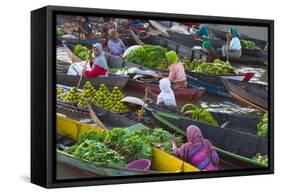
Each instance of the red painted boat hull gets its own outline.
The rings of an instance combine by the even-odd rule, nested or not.
[[[173,88],[173,92],[174,92],[176,98],[178,98],[186,100],[198,100],[203,94],[205,90],[204,89],[190,88]],[[150,88],[152,92],[159,94],[160,92],[159,86],[155,84],[144,83],[130,79],[129,80],[126,85],[126,87],[131,89],[145,92],[145,88],[149,87]]]

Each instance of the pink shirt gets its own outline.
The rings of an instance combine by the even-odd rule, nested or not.
[[[186,80],[186,76],[184,67],[182,63],[181,62],[177,62],[179,63],[174,64],[170,67],[170,71],[168,79],[170,80],[170,82],[174,83],[181,82]]]

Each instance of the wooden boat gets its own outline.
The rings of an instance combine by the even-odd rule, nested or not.
[[[266,155],[268,150],[268,139],[266,138],[258,137],[256,134],[256,124],[260,121],[260,117],[245,117],[222,113],[212,113],[212,115],[218,122],[220,126],[224,125],[224,127],[220,127],[212,126],[208,124],[201,122],[193,120],[191,118],[180,115],[172,112],[168,112],[167,109],[159,108],[159,106],[151,105],[145,107],[146,111],[151,115],[158,126],[171,131],[181,133],[179,134],[185,135],[185,129],[190,125],[196,125],[201,129],[202,133],[205,138],[210,140],[216,148],[217,152],[226,160],[230,159],[235,163],[243,166],[239,168],[246,167],[252,168],[263,167],[268,166],[251,159],[257,153],[261,153],[262,155]]]
[[[177,52],[180,58],[184,58],[184,56],[187,60],[191,61],[195,59],[201,59],[204,54],[199,50],[194,50],[192,49],[196,46],[201,46],[202,44],[203,39],[201,40],[190,37],[184,41],[180,38],[175,38],[164,36],[159,35],[155,35],[144,32],[140,32],[137,36],[140,40],[146,44],[157,45],[163,46],[169,50],[173,50]],[[249,50],[251,49],[243,49],[244,53],[244,55],[242,51],[242,56],[238,59],[229,59],[229,61],[234,62],[236,62],[244,64],[267,65],[268,65],[268,59],[267,54],[263,53],[262,54],[260,50],[254,51]],[[217,46],[218,48],[222,48],[220,47],[222,43],[223,42],[215,40],[210,41]],[[218,50],[218,55],[221,60],[225,60],[227,59],[222,56],[221,51],[221,50]]]
[[[102,166],[96,165],[88,161],[80,160],[72,155],[66,153],[58,149],[57,150],[57,158],[58,162],[77,168],[81,170],[90,174],[104,176],[117,176],[138,175],[164,173],[192,172],[196,172],[200,170],[191,165],[155,147],[153,150],[153,155],[151,163],[151,171],[144,171],[132,169],[107,166]],[[66,135],[73,134],[72,137],[76,137],[76,141],[79,134],[89,130],[93,130],[102,131],[102,129],[83,123],[65,117],[57,116],[57,127],[58,133]]]
[[[231,97],[231,96],[228,91],[221,79],[223,78],[226,79],[231,79],[236,80],[240,82],[247,82],[253,77],[254,73],[238,74],[218,75],[208,75],[200,73],[192,72],[187,72],[187,81],[190,86],[197,88],[201,88],[205,89],[205,91],[218,96],[227,97]],[[168,72],[163,70],[155,70],[156,73],[163,76],[168,76]]]
[[[117,86],[122,89],[126,84],[129,78],[128,76],[122,76],[114,74],[110,74],[109,77],[105,77],[89,78],[84,77],[81,81],[81,85],[85,84],[86,80],[91,82],[93,86],[97,87],[102,83],[106,84],[109,88],[111,88],[115,86]],[[80,77],[81,76],[74,76],[68,75],[65,73],[61,73],[57,72],[57,84],[60,84],[74,87],[78,84]],[[117,57],[107,54],[105,54],[107,62],[109,68],[115,68],[122,67],[123,63],[123,61],[121,58]],[[74,45],[66,42],[63,42],[63,46],[64,46],[68,55],[74,63],[75,62],[82,62],[82,60],[73,53],[73,51]]]
[[[224,84],[221,77],[217,76],[204,75],[204,74],[189,72],[187,81],[189,85],[194,86],[192,87],[204,88],[206,92],[210,93],[214,95],[223,97],[227,97],[231,98],[231,96],[227,88]]]
[[[245,83],[241,84],[241,83],[234,80],[227,80],[223,79],[224,83],[228,89],[232,97],[245,104],[245,105],[253,107],[261,111],[266,112],[268,109],[268,87],[269,86],[260,84],[252,83]]]
[[[197,100],[203,95],[204,91],[204,89],[196,88],[172,88],[176,98],[179,98],[187,100]],[[132,89],[145,92],[145,88],[149,87],[150,88],[152,92],[159,94],[160,93],[159,84],[155,83],[146,83],[144,82],[131,79],[128,80],[126,87]]]
[[[91,78],[83,77],[81,81],[80,86],[81,87],[88,81],[96,88],[97,88],[101,85],[99,84],[105,84],[109,89],[113,89],[114,86],[118,86],[121,89],[125,86],[129,78],[128,76],[122,76],[114,74],[110,74],[109,77],[103,77]],[[57,76],[56,83],[62,85],[64,85],[72,87],[76,87],[80,79],[80,76],[72,76],[68,75],[65,73],[57,73],[56,76]]]
[[[63,41],[65,41],[72,44],[87,44],[91,45],[97,43],[101,43],[101,42],[100,38],[90,39],[81,39],[67,38],[60,36],[55,37],[57,38],[57,42],[60,43]]]
[[[243,39],[253,41],[258,47],[263,48],[267,45],[267,41],[261,40],[254,38],[248,36],[243,34],[239,34],[240,39]],[[226,32],[214,29],[211,29],[211,33],[217,38],[224,40],[226,40]]]
[[[189,35],[176,32],[169,30],[167,30],[167,34],[168,33],[170,38],[176,42],[180,42],[178,43],[184,42],[188,42],[193,44],[194,45],[201,46],[203,42],[203,41],[207,40],[211,42],[211,43],[215,49],[222,48],[223,45],[226,45],[226,40],[224,40],[217,38],[208,38],[200,37],[200,38]],[[267,52],[265,52],[260,49],[254,49],[242,48],[242,56],[247,56],[265,58],[266,61],[267,56]]]

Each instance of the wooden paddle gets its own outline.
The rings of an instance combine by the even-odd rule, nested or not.
[[[78,83],[76,88],[78,89],[79,88],[83,77],[83,73],[87,66],[87,64],[89,60],[88,58],[88,60],[86,62],[84,67],[81,73],[81,75]],[[89,52],[89,59],[91,57],[92,57],[92,52]]]
[[[95,122],[97,126],[103,129],[107,129],[106,128],[103,124],[99,119],[95,113],[92,107],[92,102],[90,100],[86,99],[85,99],[87,106],[89,110],[91,119]]]
[[[141,119],[143,114],[145,102],[144,102],[141,109],[141,112],[137,121],[138,122],[140,122]],[[145,96],[144,99],[146,99],[148,94],[149,93],[145,92]]]

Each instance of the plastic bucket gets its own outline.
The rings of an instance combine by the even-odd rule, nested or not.
[[[144,159],[140,160],[136,160],[131,162],[127,165],[127,168],[132,169],[136,169],[146,171],[150,171],[150,168],[151,164],[150,160]]]

